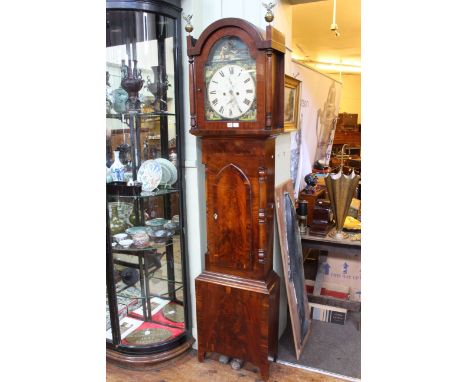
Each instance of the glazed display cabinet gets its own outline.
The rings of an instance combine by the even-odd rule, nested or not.
[[[184,229],[184,195],[182,123],[182,91],[180,45],[180,1],[107,1],[106,34],[106,174],[107,191],[106,204],[107,243],[106,324],[107,357],[116,361],[137,364],[151,364],[172,358],[190,348],[192,343],[190,317]]]

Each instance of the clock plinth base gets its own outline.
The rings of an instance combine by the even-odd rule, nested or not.
[[[260,368],[262,379],[267,380],[269,376],[269,366],[268,355],[276,359],[278,348],[279,276],[272,270],[266,281],[248,279],[212,272],[205,271],[195,279],[196,290],[198,334],[198,361],[203,362],[206,352],[216,352],[234,358],[238,358],[250,362]]]

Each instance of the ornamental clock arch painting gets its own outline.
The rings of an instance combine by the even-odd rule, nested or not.
[[[256,121],[256,64],[250,55],[248,48],[238,37],[232,36],[227,36],[219,40],[212,48],[208,59],[205,65],[205,97],[209,102],[205,102],[205,116],[206,120],[221,120],[238,119],[246,121]]]

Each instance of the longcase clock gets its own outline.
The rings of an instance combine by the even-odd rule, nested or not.
[[[190,74],[191,132],[202,140],[202,160],[206,167],[207,247],[205,270],[196,280],[198,347],[198,360],[203,361],[206,352],[214,352],[252,362],[259,367],[263,378],[267,379],[269,374],[268,355],[276,359],[278,336],[279,278],[272,268],[274,201],[275,135],[283,131],[284,89],[284,36],[269,25],[264,32],[243,19],[227,18],[216,21],[203,31],[198,40],[187,36]]]

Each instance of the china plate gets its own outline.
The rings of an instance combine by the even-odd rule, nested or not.
[[[169,162],[170,166],[168,167],[170,167],[172,178],[171,176],[170,184],[173,185],[177,182],[178,178],[178,174],[176,166],[171,162]]]
[[[176,183],[178,178],[177,173],[177,169],[172,162],[164,158],[155,159],[160,163],[161,167],[165,168],[168,173],[170,174],[170,178],[165,182],[161,182],[167,184],[172,185]]]
[[[162,184],[166,185],[169,184],[172,176],[171,172],[169,168],[165,162],[161,161],[162,158],[158,158],[157,160],[160,165],[162,170],[162,174],[161,183]]]
[[[162,175],[162,170],[160,165],[157,160],[148,160],[143,162],[138,171],[137,176],[137,180],[142,183],[142,191],[150,192],[157,188],[161,181]]]

